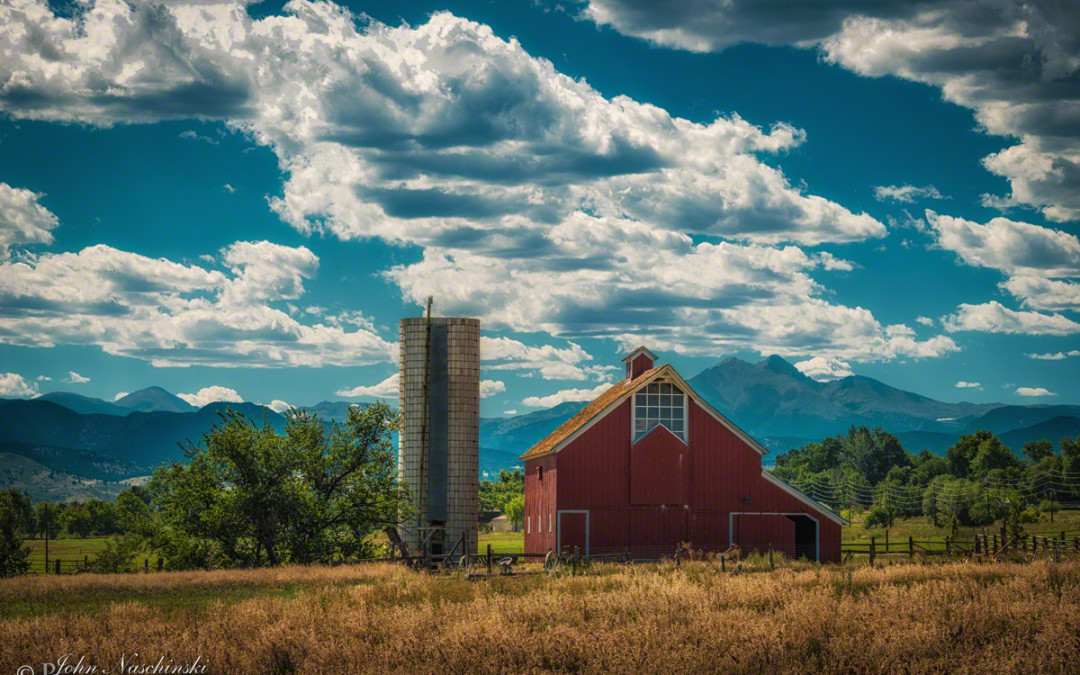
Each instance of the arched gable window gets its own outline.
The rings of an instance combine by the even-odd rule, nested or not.
[[[676,386],[666,383],[651,383],[634,395],[634,441],[638,440],[660,423],[685,442],[686,438],[686,406],[684,393]]]

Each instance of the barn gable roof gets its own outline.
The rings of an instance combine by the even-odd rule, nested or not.
[[[806,505],[811,507],[842,526],[850,525],[850,522],[819,502],[810,497],[764,469],[762,469],[762,476],[785,492]]]
[[[632,380],[624,380],[616,383],[519,458],[525,460],[558,452],[591,426],[609,413],[631,395],[646,385],[656,380],[665,379],[678,387],[705,411],[748,445],[762,455],[768,454],[768,450],[701,398],[668,363],[648,370]]]
[[[602,412],[608,412],[637,388],[663,367],[646,371],[633,380],[623,380],[615,384],[526,452],[519,459],[528,459],[556,452],[561,449],[572,436],[576,438],[576,432],[583,431],[583,427],[595,418],[600,420]]]

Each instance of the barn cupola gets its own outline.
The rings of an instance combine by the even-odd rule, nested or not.
[[[631,380],[648,370],[652,369],[657,358],[658,357],[642,345],[631,352],[623,361],[626,365],[626,376],[628,380]]]

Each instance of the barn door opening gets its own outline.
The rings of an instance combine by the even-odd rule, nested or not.
[[[558,512],[557,535],[557,552],[561,552],[564,548],[568,548],[572,551],[575,546],[579,547],[580,552],[584,555],[589,555],[589,510],[568,510]]]
[[[806,558],[815,561],[819,559],[818,550],[818,522],[807,515],[788,515],[787,517],[795,523],[795,558]]]

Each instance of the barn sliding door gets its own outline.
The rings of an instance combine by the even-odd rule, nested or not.
[[[580,552],[584,555],[589,555],[589,512],[585,510],[558,511],[557,538],[557,553],[567,547],[572,551],[575,546],[579,547]]]

